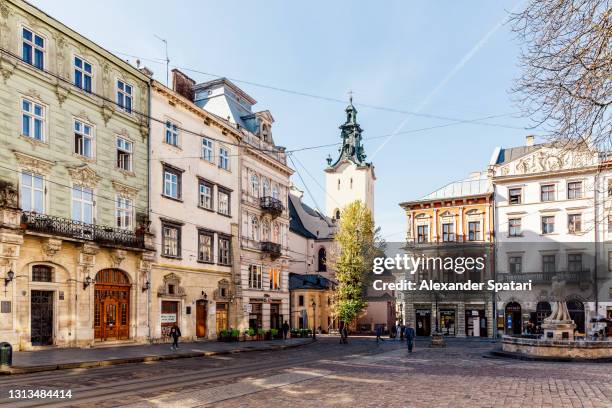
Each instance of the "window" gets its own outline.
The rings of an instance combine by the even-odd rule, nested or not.
[[[326,252],[325,248],[320,248],[318,252],[318,271],[321,272],[325,272],[327,271],[326,264]]]
[[[278,186],[275,183],[272,188],[272,197],[276,199],[280,199],[280,195]]]
[[[513,205],[520,204],[522,201],[522,189],[520,188],[513,188],[509,189],[509,204]]]
[[[420,243],[427,243],[428,241],[428,226],[426,225],[421,225],[417,226],[417,242]]]
[[[250,265],[249,268],[249,278],[248,285],[249,283],[249,288],[254,289],[262,289],[262,273],[261,266],[255,265]]]
[[[570,199],[577,199],[582,198],[582,182],[569,182],[567,185],[568,190],[567,193],[567,198]]]
[[[213,185],[203,180],[199,180],[199,206],[206,209],[213,210]]]
[[[443,242],[451,242],[455,240],[454,237],[454,225],[450,223],[444,223],[446,224],[442,224],[442,234]]]
[[[89,157],[89,158],[93,157],[93,134],[91,126],[82,122],[78,120],[75,120],[74,125],[74,153],[82,156]]]
[[[170,121],[166,121],[165,128],[165,137],[164,141],[165,143],[173,146],[178,147],[179,143],[179,140],[178,125]]]
[[[568,232],[572,234],[581,232],[581,214],[572,214],[568,215]]]
[[[555,255],[543,255],[542,258],[542,272],[550,274],[556,272],[556,264],[555,266],[556,259]]]
[[[131,114],[133,103],[132,105],[133,97],[133,87],[125,82],[121,80],[117,80],[117,102],[118,106],[126,112]]]
[[[165,222],[162,222],[162,255],[168,257],[181,257],[181,228],[179,225]]]
[[[45,265],[34,265],[32,268],[32,281],[39,282],[52,282],[52,267]]]
[[[213,143],[210,139],[203,138],[202,141],[202,158],[207,161],[212,163],[213,161]]]
[[[229,153],[228,149],[224,147],[220,147],[219,150],[219,167],[226,170],[229,170]]]
[[[300,306],[304,306],[304,297],[303,295],[299,295],[298,300],[298,305]]]
[[[256,174],[252,174],[251,177],[251,187],[252,195],[255,197],[259,197],[259,179],[257,175]]]
[[[231,265],[231,242],[229,237],[219,236],[219,246],[218,263],[222,265]]]
[[[20,198],[20,206],[23,211],[33,211],[41,214],[45,212],[45,195],[44,178],[40,175],[28,172],[23,172],[21,175]]]
[[[509,236],[513,237],[517,237],[522,235],[521,220],[520,218],[516,218],[512,219],[509,219]]]
[[[117,141],[117,168],[127,171],[132,171],[132,158],[133,146],[132,142],[130,142],[118,136]]]
[[[131,229],[132,225],[132,209],[133,207],[131,199],[118,195],[117,194],[116,201],[116,227],[123,229]]]
[[[263,192],[262,196],[265,197],[269,196],[270,194],[270,183],[268,179],[267,178],[263,178],[262,185]]]
[[[163,195],[170,198],[177,199],[181,199],[181,171],[175,169],[168,166],[164,166],[164,178]]]
[[[45,125],[45,107],[38,103],[26,99],[22,99],[22,135],[41,141],[44,141]]]
[[[554,201],[555,199],[555,185],[553,184],[549,184],[545,185],[541,185],[541,201],[543,202],[550,201]]]
[[[39,69],[44,70],[45,40],[45,39],[31,30],[24,28],[22,30],[22,57],[23,61],[34,66]]]
[[[514,274],[521,273],[522,271],[522,257],[520,256],[510,256],[509,259],[509,272]]]
[[[75,56],[74,61],[74,82],[75,86],[82,89],[87,92],[92,92],[92,64],[79,57]]]
[[[94,205],[93,198],[93,189],[81,186],[74,186],[72,189],[72,220],[90,224],[93,223],[93,209]]]
[[[259,241],[260,236],[259,235],[259,222],[258,220],[254,215],[251,219],[251,239],[257,241]]]
[[[280,270],[276,268],[270,268],[269,271],[269,289],[272,290],[280,290]]]
[[[225,215],[230,215],[230,193],[229,191],[219,187],[218,190],[218,213]]]
[[[571,272],[581,272],[582,270],[582,254],[568,254],[568,271]]]
[[[550,234],[554,232],[554,223],[555,217],[553,216],[544,216],[542,217],[541,218],[541,223],[542,227],[541,228],[542,234]]]
[[[471,241],[477,241],[481,240],[481,235],[480,222],[476,221],[478,222],[468,222],[468,240]]]
[[[209,232],[205,231],[198,231],[198,261],[202,262],[213,263],[213,234]]]

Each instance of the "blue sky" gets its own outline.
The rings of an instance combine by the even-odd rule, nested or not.
[[[373,137],[445,124],[450,121],[362,107],[361,103],[466,120],[518,112],[509,89],[519,73],[517,66],[518,46],[507,24],[499,25],[518,1],[324,1],[297,2],[277,1],[123,1],[107,0],[103,2],[64,0],[60,2],[32,1],[46,12],[111,51],[140,56],[160,81],[165,82],[165,67],[143,59],[164,57],[163,45],[154,35],[168,39],[171,65],[317,95],[346,100],[348,91],[353,90],[368,157],[373,159],[377,174],[375,217],[388,241],[402,240],[405,234],[405,218],[397,203],[420,197],[452,181],[466,177],[472,171],[485,169],[495,146],[523,145],[529,121],[515,115],[487,119],[487,123],[501,126],[466,123],[424,131],[397,135],[388,140]],[[306,97],[238,83],[248,93],[258,101],[257,110],[270,109],[276,121],[273,130],[275,141],[289,149],[338,142],[345,104]],[[305,196],[309,204],[324,208],[325,194],[310,175],[323,185],[327,154],[337,155],[337,147],[294,153],[309,172],[297,166],[315,199]],[[188,73],[199,82],[213,79],[205,74]],[[292,181],[303,189],[303,184],[295,174]]]

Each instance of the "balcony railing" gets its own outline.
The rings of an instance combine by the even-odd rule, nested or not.
[[[265,196],[260,198],[260,208],[274,217],[281,215],[284,209],[282,202],[278,199],[270,196]]]
[[[501,282],[508,283],[512,281],[519,283],[526,283],[530,280],[534,283],[552,283],[554,276],[558,277],[558,279],[563,280],[568,283],[577,283],[590,280],[590,270],[584,269],[586,270],[566,272],[568,271],[546,272],[511,273],[500,273],[499,275]]]
[[[281,254],[281,245],[277,243],[265,241],[266,242],[261,242],[261,251],[265,253],[267,253],[273,258],[279,257]]]
[[[136,248],[144,248],[144,234],[137,234],[132,231],[97,225],[84,223],[65,218],[29,212],[23,212],[21,223],[26,230],[42,233],[83,240],[93,241],[102,245],[111,246],[122,246]]]

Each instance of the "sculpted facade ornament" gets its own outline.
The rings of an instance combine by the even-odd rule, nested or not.
[[[134,198],[137,194],[139,190],[136,188],[131,187],[112,180],[112,184],[114,188],[118,194],[125,198]]]
[[[8,208],[19,209],[18,189],[11,183],[0,179],[0,208]]]
[[[108,122],[113,115],[115,110],[114,107],[105,102],[104,103],[101,109],[101,112],[105,125],[108,125]]]
[[[12,75],[16,67],[16,64],[15,64],[6,58],[2,55],[0,57],[0,74],[2,75],[4,83],[6,84],[6,82]]]
[[[125,260],[126,256],[126,251],[124,250],[116,249],[111,253],[110,257],[111,255],[112,264],[114,268],[120,268],[122,262]]]
[[[78,185],[90,188],[95,188],[101,179],[94,170],[87,166],[82,166],[80,167],[73,167],[68,169],[70,175],[74,183]]]
[[[32,156],[19,152],[15,151],[14,154],[18,163],[20,168],[29,172],[45,175],[49,174],[54,163],[50,161]]]
[[[177,296],[182,297],[186,296],[185,290],[180,284],[180,277],[173,273],[163,276],[163,285],[159,286],[157,292],[158,297],[171,296]]]
[[[70,90],[59,83],[56,86],[55,92],[58,99],[58,101],[61,107],[67,98],[70,93]]]
[[[42,98],[40,94],[36,89],[31,88],[26,92],[23,94],[37,100],[42,102]]]
[[[61,250],[62,240],[53,238],[48,238],[42,247],[43,251],[44,261],[52,261],[56,254]]]

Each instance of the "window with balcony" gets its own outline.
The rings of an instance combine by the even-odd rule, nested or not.
[[[522,236],[522,232],[521,219],[519,218],[513,218],[508,220],[509,226],[509,236],[512,237],[517,237]]]
[[[213,233],[206,231],[200,230],[198,233],[198,261],[208,263],[213,263],[213,247],[214,237]]]
[[[172,146],[179,147],[179,134],[178,125],[168,120],[165,125],[165,134],[164,143]]]
[[[44,106],[38,103],[26,99],[22,99],[22,128],[21,135],[40,141],[45,141],[45,132],[46,110]]]
[[[117,195],[116,200],[116,226],[121,229],[131,229],[133,224],[133,204],[131,199],[124,197],[120,195]]]
[[[522,257],[520,256],[510,256],[509,259],[509,272],[513,274],[517,274],[522,272]]]
[[[116,89],[117,87],[117,104],[121,109],[127,113],[132,113],[133,103],[133,86],[121,80],[117,80]]]
[[[251,239],[255,241],[259,241],[260,237],[259,225],[259,221],[255,216],[251,216]]]
[[[445,223],[443,224],[442,225],[442,238],[443,242],[451,242],[455,241],[454,228],[454,224],[450,223]]]
[[[568,254],[568,271],[571,272],[581,272],[582,270],[582,254]]]
[[[256,174],[252,174],[251,177],[251,194],[255,197],[259,197],[259,179],[257,175]]]
[[[22,28],[22,57],[23,61],[34,66],[39,69],[44,70],[45,61],[44,63],[45,56],[45,40],[42,36],[27,28]]]
[[[133,147],[133,143],[123,138],[118,137],[116,142],[117,156],[117,168],[125,171],[132,172],[132,161]]]
[[[549,274],[555,273],[556,271],[556,259],[555,255],[543,255],[542,258],[542,272]]]
[[[583,194],[582,187],[582,182],[569,182],[567,185],[567,198],[570,199],[577,199],[582,198]]]
[[[167,257],[171,257],[178,258],[181,256],[181,226],[173,223],[162,221],[162,255]]]
[[[554,201],[555,199],[555,185],[553,184],[549,184],[545,185],[541,185],[540,190],[541,188],[541,201],[543,202]]]
[[[203,180],[199,180],[199,206],[209,210],[213,210],[213,184]]]
[[[230,191],[222,188],[218,186],[218,213],[229,216],[230,214]]]
[[[541,228],[542,234],[550,234],[554,233],[554,225],[555,217],[553,216],[544,216],[542,217],[541,218]]]
[[[214,162],[213,155],[213,141],[209,139],[203,137],[202,142],[202,159],[212,163]]]
[[[271,196],[270,195],[270,183],[268,179],[266,178],[262,178],[262,189],[263,197]]]
[[[581,214],[569,214],[568,217],[568,233],[573,234],[581,232],[582,230]]]
[[[230,237],[224,236],[219,236],[218,241],[219,252],[218,257],[218,262],[220,265],[224,265],[228,266],[231,265],[231,241]]]
[[[510,205],[514,205],[521,204],[522,200],[522,189],[520,188],[510,188],[508,191],[509,199],[509,203]]]
[[[257,265],[249,265],[249,277],[248,284],[249,288],[254,289],[262,289],[262,270],[261,266]]]
[[[20,205],[22,210],[35,212],[41,214],[45,214],[45,185],[43,176],[29,172],[22,172],[20,179]]]
[[[74,85],[77,87],[82,89],[87,92],[92,93],[92,85],[93,73],[92,64],[80,57],[76,56],[74,58]]]
[[[90,158],[94,158],[94,146],[93,133],[92,126],[76,119],[74,122],[74,153],[78,154],[78,155]]]
[[[276,268],[270,268],[269,271],[269,289],[272,290],[280,290],[280,269]]]
[[[93,189],[82,186],[74,186],[72,189],[72,220],[89,224],[93,224],[93,212],[94,208]]]
[[[471,241],[480,241],[481,239],[481,231],[480,222],[478,221],[471,221],[469,222],[468,223],[468,240]]]
[[[428,226],[426,225],[418,225],[417,228],[417,242],[420,243],[427,243],[429,235],[428,234]]]

